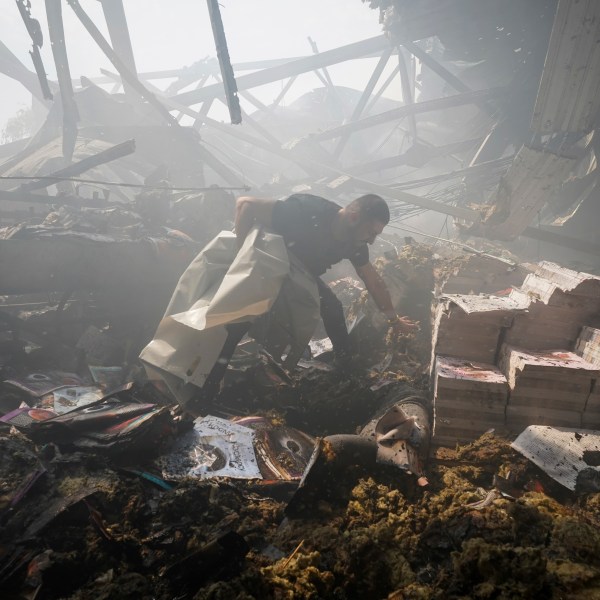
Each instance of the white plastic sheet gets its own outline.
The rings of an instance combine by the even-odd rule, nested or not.
[[[185,403],[192,393],[188,382],[201,387],[216,361],[227,337],[226,324],[252,320],[270,310],[290,269],[287,251],[282,237],[253,228],[238,253],[236,236],[231,232],[222,232],[203,249],[182,275],[154,338],[142,352],[140,356],[151,379],[162,379],[178,401]]]

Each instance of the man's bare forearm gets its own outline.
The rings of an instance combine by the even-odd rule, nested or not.
[[[240,197],[236,203],[236,209],[234,225],[235,232],[239,243],[241,244],[248,234],[254,223],[254,217],[251,203],[248,197]]]
[[[384,280],[375,269],[371,263],[369,263],[363,267],[358,268],[357,272],[363,281],[367,290],[372,297],[377,306],[388,318],[396,315],[393,305],[390,293]]]
[[[375,269],[371,263],[369,263],[363,267],[358,268],[357,272],[365,284],[367,290],[372,297],[377,306],[386,317],[392,326],[401,331],[405,332],[417,329],[417,324],[413,322],[405,317],[398,316],[393,304],[389,290],[384,280]]]
[[[389,318],[394,317],[396,314],[389,291],[385,283],[381,277],[377,275],[378,280],[372,281],[370,285],[365,284],[369,293],[372,297],[379,310]]]

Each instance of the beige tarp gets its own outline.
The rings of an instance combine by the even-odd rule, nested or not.
[[[276,302],[277,307],[268,320],[270,325],[264,333],[266,339],[282,339],[282,333],[288,334],[290,348],[289,355],[296,360],[311,337],[319,317],[319,300],[316,282],[296,260],[290,261],[284,241],[280,236],[254,228],[247,237],[239,253],[235,235],[230,232],[222,232],[203,249],[182,275],[163,318],[153,339],[140,355],[150,378],[163,380],[179,402],[185,403],[194,392],[188,383],[201,387],[216,361],[227,337],[226,324],[253,320],[271,310]]]

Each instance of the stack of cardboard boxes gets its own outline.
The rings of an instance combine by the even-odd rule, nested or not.
[[[593,326],[600,324],[600,277],[568,270],[551,263],[542,263],[525,280],[520,289],[514,289],[508,297],[461,295],[444,296],[440,299],[434,316],[432,370],[433,380],[434,444],[446,445],[473,440],[488,429],[505,429],[517,433],[529,425],[537,424],[570,427],[600,428],[600,331]]]

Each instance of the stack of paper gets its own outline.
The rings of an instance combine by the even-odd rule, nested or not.
[[[600,370],[572,352],[563,351],[530,352],[506,345],[501,352],[500,366],[507,378],[510,389],[510,393],[506,416],[506,424],[509,429],[519,430],[531,424],[571,427],[581,426],[581,418],[592,389],[594,380],[600,377]]]
[[[434,392],[434,421],[433,442],[437,445],[453,445],[457,442],[471,441],[490,429],[503,428],[508,394],[508,386],[506,378],[498,368],[493,365],[440,356],[436,357]]]

